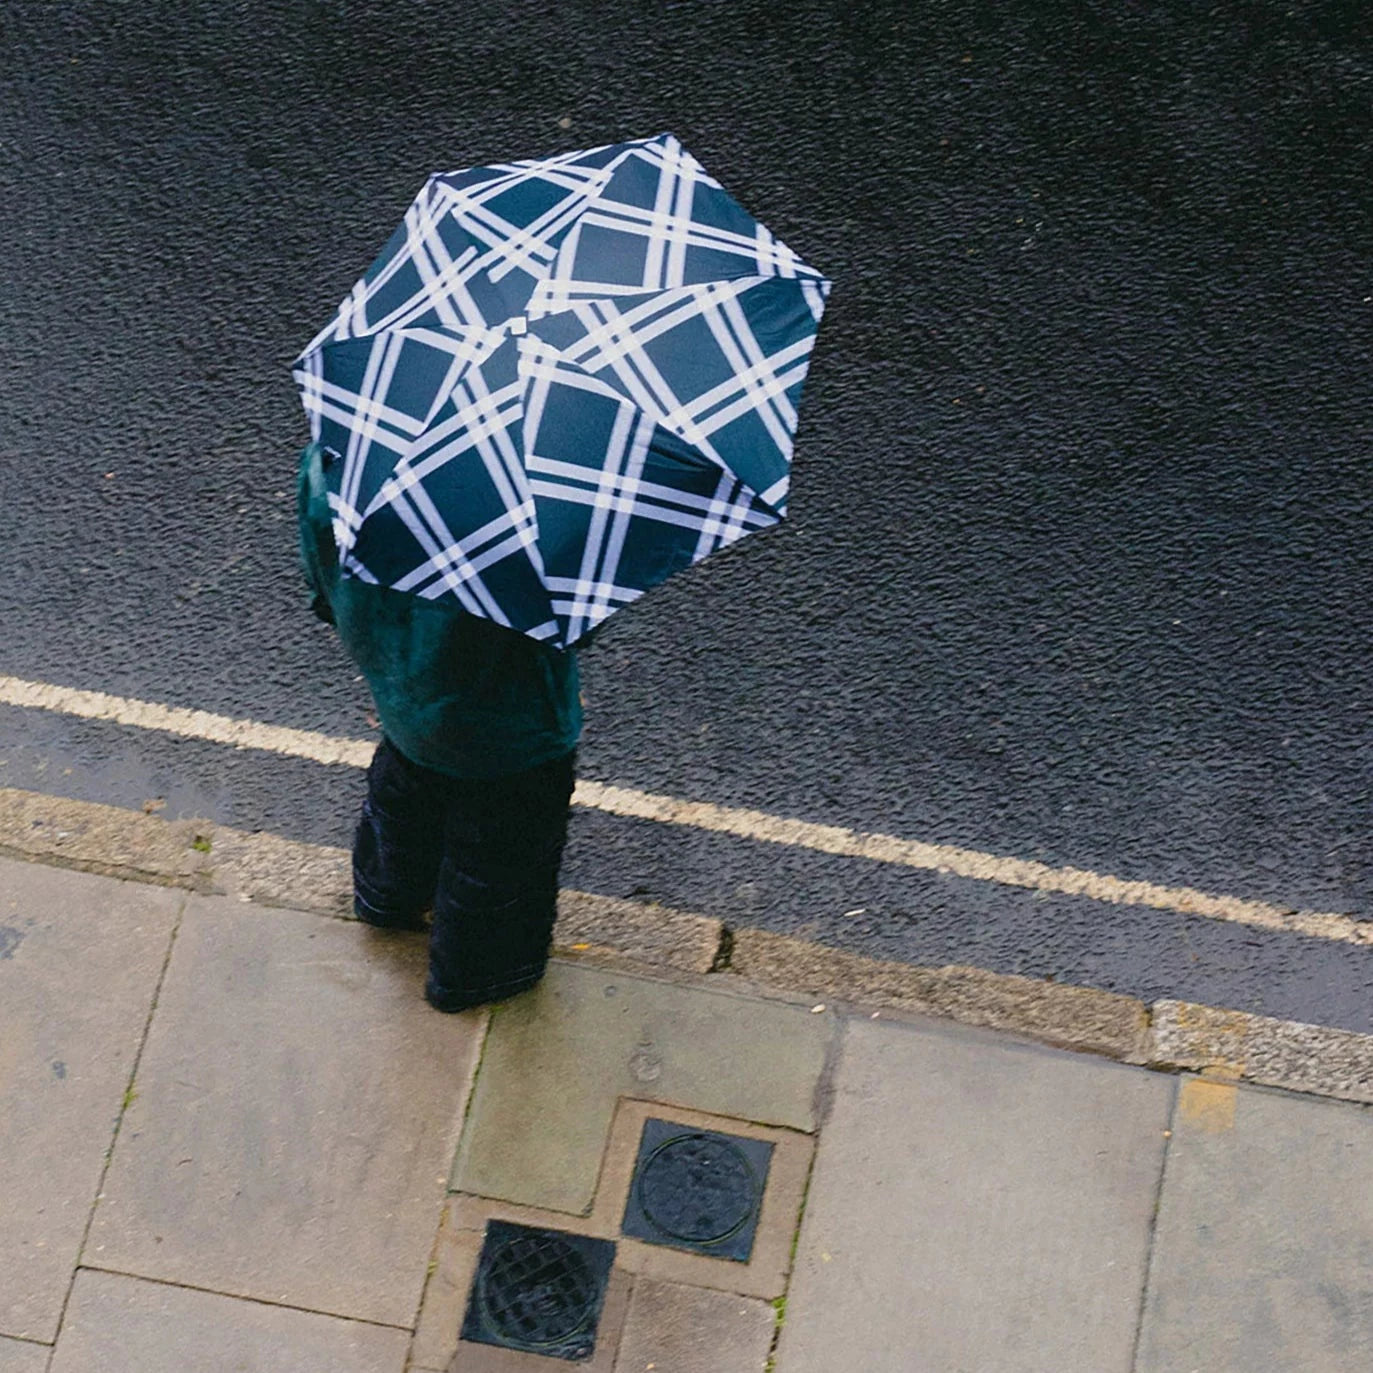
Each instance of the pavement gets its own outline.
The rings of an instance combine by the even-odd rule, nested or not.
[[[334,854],[309,862],[273,837],[210,833],[96,807],[53,826],[50,798],[0,796],[0,845],[14,854],[22,830],[69,850],[0,860],[0,1373],[269,1373],[553,1373],[569,1351],[599,1373],[907,1373],[1205,1373],[1366,1369],[1373,1354],[1373,1121],[1344,1065],[1323,1091],[1284,1091],[1253,1081],[1257,1029],[1217,1011],[1152,1008],[1135,1029],[1165,1036],[1211,1031],[1236,1049],[1188,1073],[1125,1061],[1158,1055],[1093,999],[1081,1004],[1079,1053],[1029,1040],[1066,1038],[1038,1006],[1014,1034],[959,1022],[1010,1015],[1007,989],[947,973],[943,1016],[914,1013],[884,982],[814,948],[785,975],[757,951],[720,949],[709,921],[566,896],[555,961],[541,989],[488,1011],[444,1017],[422,1003],[423,938],[372,931],[345,916]],[[1329,1049],[1287,1027],[1288,1065]],[[832,963],[839,996],[819,1002],[805,984]],[[123,877],[76,870],[98,847]]]

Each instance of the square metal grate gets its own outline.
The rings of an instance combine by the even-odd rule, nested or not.
[[[622,1234],[648,1242],[740,1262],[750,1258],[773,1148],[772,1143],[711,1131],[697,1130],[669,1121],[651,1118],[645,1122],[622,1225]]]
[[[588,1360],[594,1351],[598,1324],[616,1248],[611,1241],[491,1220],[488,1225],[461,1333],[462,1340],[572,1361]]]

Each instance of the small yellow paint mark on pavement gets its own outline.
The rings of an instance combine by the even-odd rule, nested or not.
[[[1196,1078],[1183,1083],[1179,1099],[1179,1114],[1181,1119],[1205,1133],[1218,1135],[1234,1128],[1237,1094],[1238,1089],[1234,1083]]]

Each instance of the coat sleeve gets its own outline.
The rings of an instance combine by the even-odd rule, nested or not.
[[[297,506],[300,563],[312,598],[311,609],[318,618],[331,625],[336,623],[330,597],[331,587],[337,579],[337,561],[329,515],[319,447],[312,443],[302,452],[298,469]]]

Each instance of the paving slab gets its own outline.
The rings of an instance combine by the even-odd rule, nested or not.
[[[819,1146],[778,1353],[777,1373],[827,1373],[851,1368],[870,1373],[908,1373],[911,1368],[989,1373],[1129,1373],[1174,1083],[1170,1078],[1090,1058],[1010,1043],[987,1034],[860,1021],[849,1025],[836,1075],[833,1107]]]
[[[828,1013],[814,1015],[805,1007],[739,996],[700,985],[672,985],[593,969],[554,965],[539,990],[496,1009],[453,1177],[454,1190],[575,1215],[586,1215],[592,1206],[600,1163],[617,1098],[624,1096],[669,1103],[739,1119],[809,1131],[816,1126],[815,1096],[835,1022]]]
[[[51,1350],[50,1346],[19,1341],[0,1336],[0,1373],[42,1373],[46,1370]]]
[[[735,1353],[761,1347],[763,1368],[774,1328],[771,1302],[738,1296],[739,1292],[773,1298],[785,1290],[791,1246],[814,1146],[813,1138],[800,1132],[736,1121],[661,1104],[624,1099],[618,1103],[606,1144],[606,1154],[590,1216],[578,1217],[465,1194],[451,1195],[441,1225],[411,1355],[414,1369],[444,1370],[456,1345],[487,1221],[497,1219],[538,1228],[564,1229],[617,1243],[616,1272],[633,1278],[635,1293],[643,1286],[635,1349],[650,1347],[653,1326],[643,1305],[657,1292],[662,1298],[658,1321],[675,1321],[671,1357],[664,1353],[658,1367],[692,1369],[706,1357],[714,1339],[691,1335],[692,1312],[720,1323],[721,1362],[701,1367],[748,1369],[749,1358],[734,1359]],[[740,1134],[772,1143],[773,1153],[751,1260],[741,1264],[644,1243],[622,1236],[620,1227],[644,1121],[651,1116],[665,1116],[690,1128]],[[473,1367],[470,1360],[494,1357],[465,1350],[456,1368]],[[610,1315],[603,1318],[602,1331],[611,1330]],[[766,1337],[757,1333],[760,1318]]]
[[[756,1125],[664,1104],[623,1099],[618,1103],[608,1135],[593,1207],[588,1215],[570,1218],[562,1213],[457,1192],[450,1199],[450,1223],[462,1230],[479,1233],[491,1218],[534,1227],[564,1229],[617,1242],[617,1265],[631,1273],[693,1287],[710,1288],[772,1300],[785,1292],[791,1265],[791,1252],[814,1149],[814,1138],[798,1131]],[[764,1141],[773,1147],[751,1252],[746,1263],[650,1243],[624,1235],[621,1227],[637,1160],[644,1122],[652,1117],[664,1118],[691,1130],[712,1131]]]
[[[403,1373],[410,1332],[118,1275],[83,1270],[77,1276],[70,1305],[49,1373],[227,1373]]]
[[[646,1373],[649,1369],[665,1373],[765,1373],[775,1328],[775,1311],[769,1303],[716,1291],[705,1290],[641,1277],[635,1283],[614,1373]]]
[[[475,1274],[483,1241],[482,1229],[462,1227],[454,1215],[451,1198],[444,1208],[429,1268],[429,1274],[416,1324],[410,1355],[412,1369],[437,1373],[446,1368],[457,1346],[472,1281]]]
[[[255,908],[235,901],[195,898],[188,904],[85,1256],[88,1265],[394,1325],[413,1324],[484,1021],[479,1014],[451,1017],[432,1012],[421,999],[424,943],[316,914]]]
[[[56,1336],[62,1307],[172,935],[185,893],[26,863],[0,860],[0,1157],[4,1162],[4,1198],[0,1210],[0,1334],[50,1341]]]
[[[1170,1373],[1201,1368],[1207,1373],[1337,1373],[1373,1367],[1373,1112],[1368,1108],[1194,1078],[1184,1081],[1179,1095],[1169,1150],[1140,1344],[1138,1373]]]

